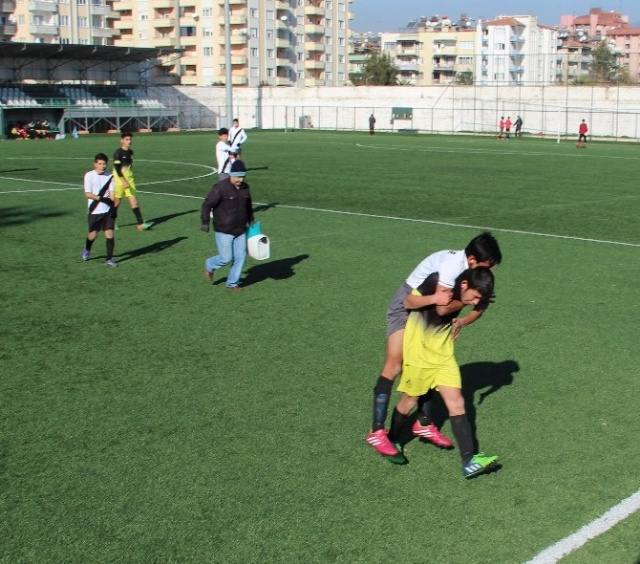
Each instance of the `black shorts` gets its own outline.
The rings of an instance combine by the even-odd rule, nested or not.
[[[111,212],[100,214],[88,214],[88,228],[89,232],[100,231],[113,230],[115,226],[115,220],[113,217]]]

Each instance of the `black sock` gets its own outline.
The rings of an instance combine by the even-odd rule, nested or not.
[[[400,413],[395,407],[392,414],[392,421],[390,429],[388,435],[389,439],[393,442],[398,442],[402,435],[402,431],[409,415]]]
[[[427,393],[420,397],[418,404],[418,420],[421,426],[428,426],[433,422],[432,418],[432,414],[433,390],[429,390]]]
[[[132,208],[132,210],[136,218],[137,223],[138,225],[142,225],[144,223],[142,215],[139,207],[135,207],[137,208]]]
[[[389,401],[393,383],[393,381],[379,375],[374,391],[372,431],[376,431],[384,428],[388,410]]]
[[[452,430],[460,452],[463,464],[466,464],[474,455],[474,445],[471,427],[465,413],[464,415],[451,416],[450,419]]]
[[[90,251],[92,247],[94,240],[91,240],[87,238],[85,244],[85,249],[88,251]]]
[[[106,260],[108,260],[112,259],[114,250],[114,238],[107,238],[106,241]]]

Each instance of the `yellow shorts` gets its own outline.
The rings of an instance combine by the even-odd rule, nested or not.
[[[461,388],[461,377],[459,368],[454,359],[453,362],[426,368],[407,364],[403,364],[403,369],[397,391],[403,392],[412,397],[418,397],[424,394],[431,389],[436,389],[440,386],[457,388]]]
[[[113,174],[115,181],[115,196],[118,200],[124,197],[124,196],[129,197],[136,195],[136,190],[135,183],[132,172],[130,168],[127,168],[122,170],[123,175],[129,185],[129,188],[124,188],[121,180],[114,170]]]

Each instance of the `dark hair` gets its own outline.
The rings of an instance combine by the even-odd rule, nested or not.
[[[494,276],[490,268],[486,267],[477,267],[473,269],[467,269],[457,277],[455,284],[455,293],[459,293],[461,286],[461,282],[466,281],[469,289],[480,291],[481,297],[480,303],[485,304],[491,303],[495,297],[494,292],[494,287],[495,281]]]
[[[218,130],[218,135],[222,135],[230,133],[229,132],[229,130],[227,128],[223,127]]]
[[[108,162],[108,157],[103,153],[98,153],[94,158],[94,162],[96,162],[100,160],[105,161],[107,164]]]
[[[497,241],[489,231],[482,233],[471,240],[465,249],[465,253],[467,257],[474,256],[477,262],[489,262],[491,266],[501,264],[502,256],[499,245]]]
[[[120,137],[123,139],[126,137],[133,137],[133,134],[131,132],[127,132],[125,131],[121,133]]]

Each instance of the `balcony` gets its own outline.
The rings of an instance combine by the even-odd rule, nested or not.
[[[112,9],[111,7],[105,4],[91,4],[91,11],[92,15],[101,16],[105,16],[114,18],[118,16]]]
[[[308,59],[306,60],[305,61],[305,69],[312,70],[324,70],[325,66],[325,62],[323,61],[312,59]]]
[[[234,66],[246,66],[248,63],[248,59],[246,56],[242,55],[232,55],[231,58],[231,65]]]
[[[292,86],[292,82],[291,78],[287,77],[276,77],[275,81],[275,85],[278,86]]]
[[[176,23],[176,18],[170,17],[160,17],[151,19],[152,26],[155,28],[171,28],[175,27]]]
[[[247,0],[229,0],[229,5],[232,6],[237,6],[246,5]],[[224,6],[225,2],[224,0],[218,0],[218,4],[222,6]]]
[[[230,41],[231,45],[245,45],[247,42],[247,38],[246,34],[231,34]],[[225,36],[223,35],[218,38],[218,44],[225,45]]]
[[[194,73],[195,74],[183,75],[180,78],[180,84],[184,85],[193,86],[197,86],[198,84],[198,78],[196,74]]]
[[[117,30],[129,30],[133,29],[133,20],[132,18],[128,18],[126,19],[121,19],[114,22],[114,29]]]
[[[153,47],[175,47],[176,43],[175,38],[171,37],[156,37],[150,40]]]
[[[306,78],[304,82],[304,86],[307,87],[314,87],[325,86],[325,81],[324,79],[314,78]]]
[[[317,42],[309,41],[304,43],[304,49],[309,52],[320,51],[324,52],[325,48],[325,46],[322,42]]]
[[[33,25],[33,24],[29,26],[29,30],[30,34],[38,36],[45,35],[52,35],[59,36],[59,25]]]
[[[239,15],[231,15],[229,19],[230,26],[231,25],[247,25],[248,21],[246,14],[243,14]]]
[[[240,75],[236,76],[232,76],[232,85],[240,86],[245,85],[246,85],[248,81],[246,76]]]
[[[9,24],[0,24],[0,35],[15,35],[17,32],[17,24],[7,23]]]
[[[119,12],[124,11],[132,11],[133,9],[133,1],[131,0],[120,0],[114,2],[113,7],[114,10]]]
[[[304,15],[324,16],[325,12],[324,8],[318,6],[312,5],[306,5],[304,8]]]
[[[510,43],[514,44],[521,45],[525,43],[525,39],[522,37],[515,35],[514,35],[510,37]]]
[[[192,47],[197,46],[198,42],[198,40],[197,36],[193,35],[189,35],[187,36],[181,36],[180,39],[180,45],[184,47]]]
[[[174,9],[175,7],[175,1],[173,0],[151,0],[150,2],[151,8],[158,9]]]
[[[275,5],[276,3],[276,9],[279,10],[289,10],[291,7],[290,3],[286,1],[282,0],[276,0]]]
[[[192,66],[196,66],[198,61],[197,57],[192,55],[188,55],[186,56],[182,56],[180,59],[180,64],[184,67],[191,65]]]
[[[291,59],[288,57],[277,57],[276,60],[276,65],[280,67],[286,66],[290,66],[292,63]]]
[[[419,70],[419,65],[416,63],[396,63],[396,67],[401,71],[415,71]]]
[[[160,86],[169,86],[176,85],[180,83],[180,77],[174,75],[169,76],[157,76],[153,78],[154,84]]]
[[[522,66],[513,65],[509,67],[509,72],[513,74],[522,74],[524,71],[524,67]]]
[[[108,38],[114,36],[114,31],[112,28],[100,27],[91,27],[91,36],[96,37]]]
[[[307,34],[320,34],[324,35],[325,31],[325,27],[322,25],[317,24],[313,23],[306,23],[304,26],[304,32]]]
[[[15,0],[1,0],[0,3],[0,13],[10,13],[14,12],[16,8],[16,4]]]
[[[29,2],[29,11],[35,13],[58,13],[58,3],[42,0],[33,0]]]

